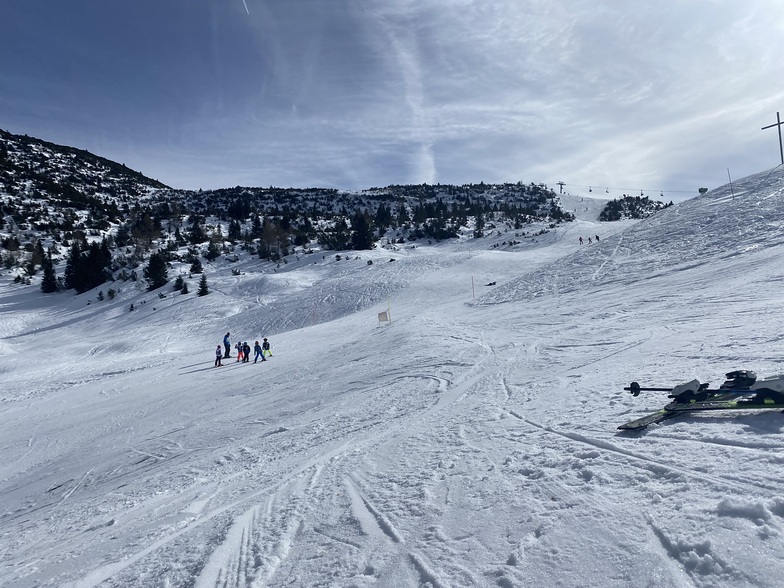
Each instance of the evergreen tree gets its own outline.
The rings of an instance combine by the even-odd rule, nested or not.
[[[104,270],[111,261],[111,257],[105,239],[101,245],[96,242],[90,243],[86,255],[82,255],[81,260],[82,282],[81,289],[77,288],[77,292],[83,292],[106,282]]]
[[[83,279],[81,267],[81,250],[78,241],[74,240],[71,247],[64,271],[64,280],[66,289],[77,289],[77,291],[82,291]]]
[[[126,224],[121,224],[118,228],[115,237],[115,244],[119,247],[124,247],[130,243],[131,239],[130,230]]]
[[[204,256],[207,260],[211,262],[217,259],[220,255],[220,249],[216,242],[209,242],[208,249]]]
[[[242,226],[238,220],[234,220],[229,224],[228,237],[230,241],[236,241],[242,238]]]
[[[144,276],[148,283],[148,291],[151,291],[165,285],[168,281],[168,272],[164,255],[160,253],[155,253],[150,256],[149,264],[144,270]]]
[[[176,279],[174,285],[174,290],[177,291],[181,291],[182,289],[185,284],[184,277],[180,274],[179,274]]]
[[[376,214],[374,219],[374,223],[377,229],[383,233],[393,222],[391,209],[382,202],[377,209]]]
[[[31,257],[31,263],[34,265],[42,265],[46,256],[43,246],[43,241],[40,239],[38,239],[34,247]]]
[[[408,213],[404,204],[400,203],[398,206],[397,215],[397,224],[400,226],[404,225],[409,222],[410,219]]]
[[[193,274],[199,274],[203,272],[203,266],[199,258],[198,257],[193,260],[191,264],[190,271]]]
[[[199,284],[199,288],[197,294],[199,296],[204,296],[210,293],[209,292],[207,281],[206,274],[202,274],[202,276]]]
[[[344,250],[349,248],[351,238],[351,234],[345,219],[339,216],[332,229],[323,231],[319,235],[319,240],[325,248],[335,250]]]
[[[201,224],[201,219],[198,215],[194,215],[191,219],[191,226],[188,237],[191,244],[196,245],[202,243],[207,240],[207,236]]]
[[[262,233],[262,224],[259,215],[254,213],[252,220],[252,224],[250,234],[252,238],[257,238],[261,237]]]
[[[49,251],[45,257],[42,264],[43,268],[43,276],[41,284],[41,291],[44,293],[52,293],[57,291],[58,289],[56,274],[53,261],[51,255],[51,251]]]
[[[475,217],[475,228],[473,234],[475,238],[479,238],[484,236],[484,226],[485,224],[484,217],[481,211],[477,210]]]
[[[358,250],[367,250],[373,248],[374,238],[372,229],[365,215],[362,211],[357,211],[352,221],[352,227],[351,244],[353,249]]]
[[[267,257],[271,256],[272,251],[278,239],[279,231],[275,224],[269,217],[265,217],[262,226],[262,246],[260,254],[260,257]],[[265,255],[261,255],[263,251]]]

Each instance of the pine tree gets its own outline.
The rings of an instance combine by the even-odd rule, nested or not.
[[[65,287],[68,289],[75,288],[78,290],[81,285],[82,280],[81,275],[80,260],[81,252],[79,244],[77,240],[74,240],[71,247],[66,263],[64,274]]]
[[[475,217],[475,228],[473,234],[475,238],[480,238],[484,236],[484,226],[485,224],[484,217],[481,211],[477,211]]]
[[[208,249],[204,256],[208,261],[212,262],[220,256],[220,249],[216,242],[209,242]]]
[[[34,265],[43,265],[46,255],[43,247],[43,243],[41,239],[38,239],[34,247],[31,257],[31,263]]]
[[[44,258],[42,263],[43,269],[43,276],[41,284],[41,291],[44,293],[52,293],[57,291],[58,289],[56,274],[53,261],[51,256],[51,252],[50,250]]]
[[[148,283],[148,291],[156,289],[164,285],[168,282],[168,272],[164,255],[160,253],[155,253],[150,256],[149,264],[144,270],[144,276]]]
[[[242,238],[242,226],[238,220],[233,220],[229,225],[228,234],[228,238],[232,241],[236,241]]]
[[[373,248],[374,237],[372,229],[365,215],[362,211],[357,211],[352,221],[352,225],[353,231],[351,237],[351,244],[353,249],[358,250],[367,250]]]
[[[209,292],[207,281],[206,274],[202,274],[199,286],[199,289],[197,293],[198,296],[204,296],[210,293]]]

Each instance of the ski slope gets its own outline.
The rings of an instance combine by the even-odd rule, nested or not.
[[[776,411],[691,414],[635,434],[619,433],[616,426],[665,405],[665,393],[647,393],[635,399],[621,390],[633,380],[658,387],[696,378],[716,384],[732,369],[753,369],[762,377],[781,373],[784,325],[784,169],[776,168],[725,186],[639,222],[598,223],[590,209],[569,224],[513,248],[491,247],[509,236],[345,254],[315,253],[276,268],[252,258],[206,268],[212,294],[158,297],[124,283],[115,301],[97,302],[95,293],[50,295],[0,279],[0,586],[386,587],[776,587],[784,576],[784,416]],[[214,349],[226,331],[251,343],[268,335],[275,355],[266,363],[212,366]],[[379,325],[376,315],[390,305],[393,323]],[[600,235],[600,243],[579,246],[580,237]]]

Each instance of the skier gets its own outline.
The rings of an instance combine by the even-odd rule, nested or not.
[[[598,235],[595,235],[595,241],[598,243],[600,240]]]
[[[592,244],[592,240],[590,236],[588,239],[588,244]]]
[[[262,361],[266,361],[266,360],[263,354],[261,346],[259,342],[260,341],[256,341],[254,347],[255,356],[254,359],[254,363],[256,363],[257,362],[260,357]]]
[[[583,239],[580,235],[579,240],[580,245],[584,244],[583,243]]]
[[[221,361],[222,357],[222,350],[220,345],[218,345],[216,349],[215,355],[216,355],[214,367],[221,367],[222,365]]]
[[[262,349],[262,355],[272,356],[270,345],[270,344],[267,338],[263,338]]]
[[[243,361],[243,344],[242,342],[238,342],[235,346],[235,347],[237,354],[237,358],[236,362],[240,362]]]
[[[246,342],[244,342],[243,345],[242,349],[243,357],[243,363],[249,362],[249,357],[251,350],[250,345]]]
[[[230,355],[231,346],[230,341],[230,334],[228,331],[224,337],[223,342],[225,349],[225,353],[224,357],[229,359]]]

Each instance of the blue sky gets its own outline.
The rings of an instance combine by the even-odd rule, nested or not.
[[[620,0],[135,0],[1,0],[0,128],[82,148],[118,161],[177,188],[252,186],[364,188],[406,183],[527,182],[566,182],[573,193],[619,194],[643,191],[677,200],[727,182],[727,167],[735,178],[771,168],[780,163],[776,129],[760,130],[784,111],[784,4],[777,0],[660,0],[647,6]]]

